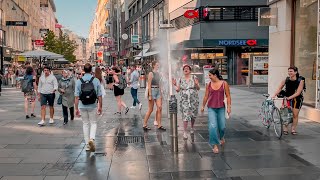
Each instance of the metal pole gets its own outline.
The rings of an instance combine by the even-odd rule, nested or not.
[[[172,74],[171,58],[171,54],[170,35],[170,28],[169,28],[167,30],[167,46],[168,54],[167,59],[169,75],[169,91],[170,99],[168,104],[169,104],[170,123],[171,139],[171,147],[173,152],[178,152],[178,137],[177,118],[177,100],[175,96],[174,94],[173,96]],[[170,15],[168,10],[168,22],[167,20],[168,27],[171,27],[170,26]]]
[[[117,10],[117,15],[116,13],[117,21],[117,42],[118,40],[117,44],[118,48],[117,46],[118,58],[119,61],[120,57],[120,29],[121,31],[120,27],[119,14],[120,11],[119,0],[116,0],[117,4],[116,2]]]
[[[170,127],[171,145],[171,150],[174,152],[178,152],[178,137],[177,120],[177,100],[174,94],[170,96],[169,104],[170,122]]]
[[[1,26],[2,40],[1,38],[2,43],[1,41],[1,46],[0,59],[1,57],[0,64],[1,62],[0,68],[1,72],[5,73],[4,72],[3,68],[4,58],[4,42],[5,36],[4,38],[3,23],[3,13],[4,15],[3,6],[3,0],[1,0],[1,12],[2,10],[1,15],[1,23],[0,21]]]

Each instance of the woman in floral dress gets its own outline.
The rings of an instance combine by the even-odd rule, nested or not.
[[[176,90],[176,91],[180,93],[180,109],[182,114],[182,118],[184,125],[184,131],[183,138],[186,139],[188,138],[187,133],[188,122],[191,122],[191,129],[190,133],[192,134],[194,133],[194,129],[193,129],[196,117],[198,114],[199,98],[198,94],[198,90],[200,90],[199,82],[195,75],[191,75],[191,66],[187,65],[183,65],[183,72],[184,76],[180,78],[177,83],[177,80],[173,80],[173,85],[175,86]]]

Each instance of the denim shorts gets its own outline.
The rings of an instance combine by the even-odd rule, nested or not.
[[[151,91],[152,99],[156,100],[161,98],[161,96],[160,89],[158,88],[151,88]]]

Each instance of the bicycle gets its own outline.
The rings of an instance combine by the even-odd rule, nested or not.
[[[264,94],[263,96],[267,98],[263,101],[263,102],[261,107],[259,116],[262,120],[262,123],[268,130],[272,124],[276,135],[279,139],[281,139],[283,131],[283,120],[281,116],[280,110],[275,106],[274,99],[270,98],[269,99],[270,95],[268,94]]]

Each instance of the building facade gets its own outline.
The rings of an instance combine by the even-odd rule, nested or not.
[[[24,60],[17,57],[16,55],[20,53],[25,51],[30,50],[37,48],[34,44],[35,40],[42,40],[43,32],[49,30],[55,31],[57,35],[61,34],[61,30],[54,27],[57,22],[55,15],[56,8],[53,0],[0,0],[0,7],[1,29],[0,33],[1,45],[0,43],[2,55],[4,61],[10,61],[14,60],[15,62]],[[21,23],[20,25],[14,23]]]
[[[316,35],[319,34],[319,0],[269,0],[270,8],[274,8],[278,12],[277,19],[277,25],[270,27],[270,44],[269,42],[270,50],[269,87],[268,89],[271,94],[276,90],[281,80],[286,79],[288,68],[291,65],[298,67],[300,75],[304,76],[307,89],[304,93],[304,104],[301,115],[314,120],[320,120],[320,106],[319,102],[320,98],[319,91],[320,93],[319,62],[319,36]]]
[[[124,57],[128,59],[130,63],[142,63],[158,59],[160,46],[159,39],[163,39],[163,37],[160,37],[159,31],[160,31],[159,25],[164,23],[168,18],[168,0],[126,0],[124,6],[125,13],[124,18],[124,34],[128,35],[127,39],[122,41],[123,46],[125,51]],[[138,37],[137,41],[133,41],[133,37]]]
[[[107,28],[106,23],[108,19],[109,15],[109,8],[107,8],[107,4],[109,4],[109,0],[98,0],[94,18],[90,27],[89,38],[89,46],[88,44],[90,51],[90,61],[95,62],[102,63],[106,60],[105,56],[106,58],[107,53],[102,45],[104,38],[108,36],[109,34],[109,28]],[[98,51],[103,52],[103,57],[98,59],[97,54]]]
[[[250,72],[250,67],[254,67],[254,63],[261,60],[268,63],[268,40],[269,38],[268,27],[258,27],[258,9],[267,6],[266,0],[239,0],[235,1],[229,0],[218,0],[214,1],[208,0],[183,0],[181,1],[169,1],[170,22],[175,28],[171,34],[170,40],[175,50],[173,54],[174,57],[194,65],[200,68],[199,73],[204,73],[198,77],[204,81],[205,74],[202,67],[218,68],[225,79],[231,84],[268,83],[268,67],[261,69],[257,69]],[[195,12],[199,15],[193,18],[188,18],[184,15],[188,11]]]
[[[70,40],[75,42],[77,46],[77,48],[74,53],[74,54],[76,57],[76,61],[83,63],[87,62],[87,42],[86,38],[81,37],[76,34],[72,31],[67,29],[64,29],[63,32],[65,34],[67,34]]]
[[[44,30],[39,32],[45,32],[49,30],[52,31],[58,36],[59,34],[58,28],[56,28],[57,20],[55,15],[56,9],[55,4],[53,0],[40,0],[40,11],[41,17],[40,15],[41,29]],[[44,35],[43,33],[42,35]]]

